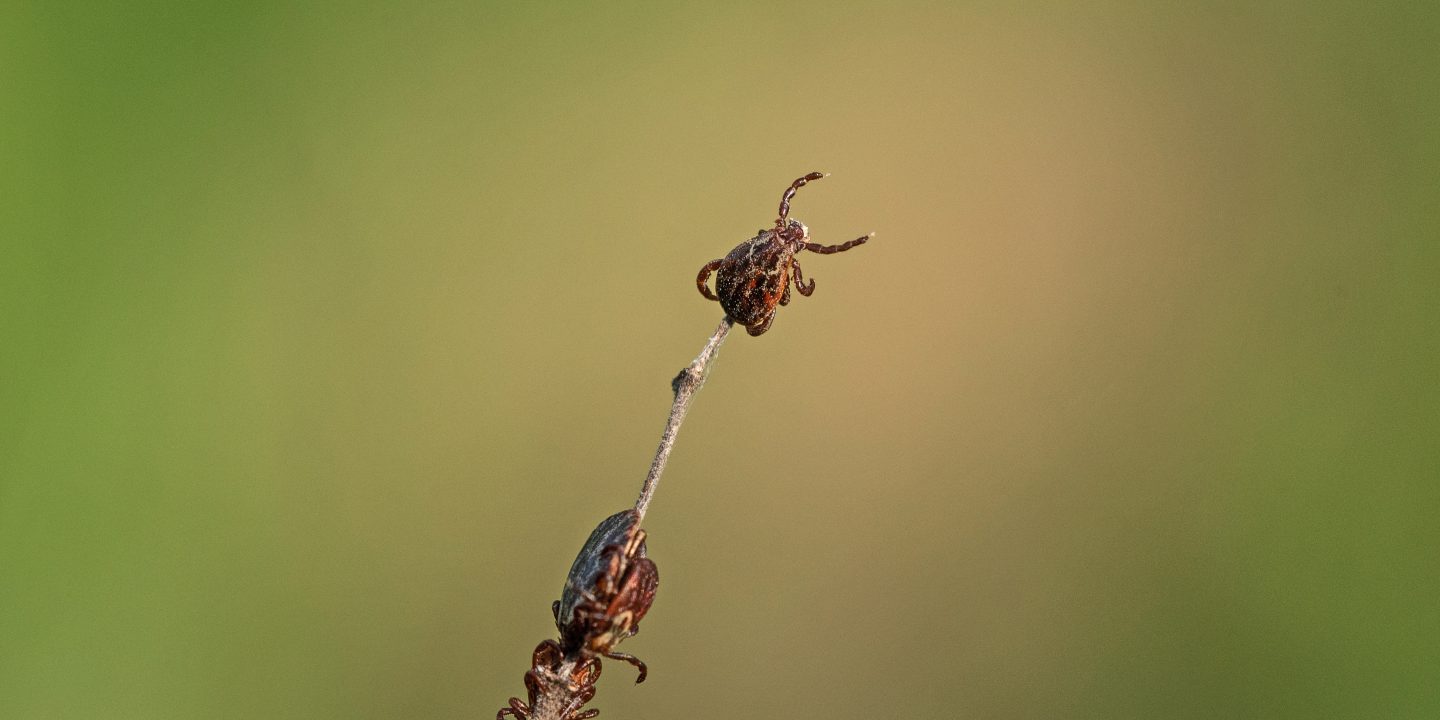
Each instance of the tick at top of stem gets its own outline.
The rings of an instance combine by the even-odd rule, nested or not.
[[[713,260],[702,267],[697,277],[697,287],[705,298],[718,301],[729,317],[746,328],[749,335],[758,336],[769,328],[777,308],[789,304],[791,284],[801,295],[810,296],[816,285],[812,278],[807,285],[795,255],[805,249],[821,255],[845,251],[865,243],[873,233],[839,245],[822,245],[810,242],[809,230],[802,222],[789,218],[789,203],[800,187],[827,175],[813,172],[795,180],[782,195],[778,216],[773,228],[761,229],[757,235],[737,246],[724,258]],[[713,293],[706,282],[712,272],[716,274],[716,288]]]

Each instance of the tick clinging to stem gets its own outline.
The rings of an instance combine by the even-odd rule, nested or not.
[[[809,230],[802,222],[789,218],[789,204],[799,188],[827,175],[813,172],[795,180],[783,194],[779,207],[779,215],[773,228],[760,230],[756,236],[738,245],[724,258],[713,260],[702,267],[697,277],[697,288],[709,300],[718,300],[729,317],[746,328],[750,335],[757,336],[765,332],[773,320],[776,307],[789,304],[792,279],[795,288],[801,295],[810,296],[816,286],[812,278],[807,285],[795,255],[804,249],[822,255],[841,252],[865,243],[873,233],[839,245],[821,245],[809,241]],[[713,271],[717,276],[715,293],[708,287],[707,280]]]
[[[647,674],[646,665],[632,655],[616,652],[613,646],[638,632],[639,624],[652,605],[658,584],[658,571],[655,563],[646,556],[646,532],[639,527],[639,514],[632,508],[610,515],[595,528],[573,563],[560,599],[553,604],[552,609],[560,635],[560,649],[564,655],[602,656],[627,662],[636,667],[639,672],[636,682],[643,682]]]
[[[646,553],[646,532],[638,526],[642,515],[632,508],[610,515],[594,529],[573,563],[560,598],[552,606],[560,641],[544,640],[533,651],[531,669],[524,676],[528,702],[513,697],[497,714],[497,720],[512,716],[518,720],[530,720],[535,716],[553,717],[537,710],[548,701],[554,717],[563,720],[587,720],[598,715],[599,710],[580,710],[595,694],[595,684],[601,672],[601,657],[624,661],[638,668],[637,684],[647,676],[646,664],[634,656],[614,650],[616,644],[638,632],[640,623],[652,604],[658,584],[658,569]]]

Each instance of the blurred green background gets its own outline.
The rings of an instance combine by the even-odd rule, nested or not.
[[[594,705],[612,718],[721,717],[1440,718],[1440,171],[1440,12],[1428,4],[1231,3],[1164,10],[1157,4],[635,4],[580,5],[197,3],[55,4],[23,1],[0,11],[0,718],[488,718],[516,693],[573,555],[595,522],[633,501],[663,425],[670,379],[699,349],[721,314],[694,291],[695,270],[772,221],[780,190],[805,171],[834,173],[800,192],[793,211],[823,243],[878,232],[865,248],[803,262],[819,290],[782,310],[766,336],[732,335],[689,418],[647,523],[663,583],[643,633],[623,646],[651,664],[647,684],[611,662]]]

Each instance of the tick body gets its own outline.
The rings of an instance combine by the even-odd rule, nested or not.
[[[813,278],[807,285],[795,255],[805,249],[818,254],[831,254],[844,251],[865,243],[873,233],[839,245],[822,245],[810,242],[809,230],[802,222],[789,218],[789,203],[799,189],[812,181],[825,177],[823,173],[813,172],[794,181],[783,195],[774,227],[758,231],[757,235],[737,246],[723,258],[711,261],[702,267],[697,277],[697,288],[706,299],[717,300],[730,318],[745,327],[751,336],[761,335],[771,326],[777,307],[789,304],[791,286],[802,295],[810,296],[816,286]],[[711,291],[707,283],[711,273],[716,273],[715,292]]]

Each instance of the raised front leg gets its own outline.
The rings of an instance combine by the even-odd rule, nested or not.
[[[825,177],[824,173],[816,172],[812,172],[800,178],[796,179],[784,193],[779,206],[779,216],[776,222],[776,229],[784,228],[788,217],[790,202],[797,190],[812,181]]]
[[[831,254],[844,251],[865,243],[869,239],[874,236],[872,233],[839,245],[825,246],[814,243],[805,242],[805,249],[818,254]]]

